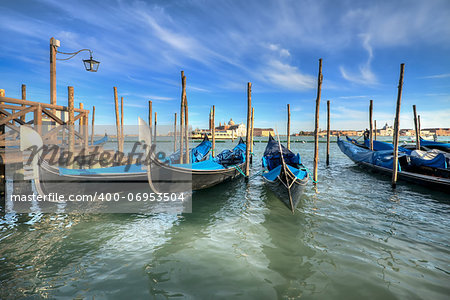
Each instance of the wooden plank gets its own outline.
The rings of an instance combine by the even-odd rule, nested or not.
[[[0,103],[0,109],[7,109],[18,110],[22,110],[26,108],[26,106],[12,105],[2,103],[1,105]]]
[[[11,120],[13,120],[17,119],[18,123],[19,121],[23,123],[23,121],[20,121],[18,118],[28,113],[36,110],[36,107],[28,107],[28,108],[21,110],[13,114],[9,114],[7,117],[0,119],[0,125],[4,125],[5,124]],[[5,114],[5,111],[3,111],[1,112]]]
[[[56,122],[61,125],[63,125],[66,123],[63,121],[49,110],[48,110],[44,108],[43,107],[42,112]]]
[[[6,97],[1,97],[0,95],[0,102],[4,102],[16,104],[22,104],[26,105],[33,106],[41,105],[42,108],[47,108],[59,110],[64,111],[68,111],[68,108],[63,106],[58,105],[54,105],[46,103],[36,102],[27,100],[23,100],[14,98]],[[85,111],[77,108],[74,108],[74,112],[83,112]]]

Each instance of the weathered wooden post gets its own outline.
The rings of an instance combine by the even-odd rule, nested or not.
[[[26,85],[24,84],[22,84],[21,89],[21,96],[22,100],[26,100]],[[22,121],[25,121],[25,115],[24,115],[20,117],[21,122]],[[23,104],[20,106],[25,107],[25,105]]]
[[[329,165],[329,161],[330,145],[330,100],[327,100],[327,140],[326,163],[327,167]]]
[[[1,202],[0,205],[4,208],[5,208],[6,192],[6,165],[4,161],[4,156],[0,155],[0,198]],[[5,134],[5,125],[3,124],[4,125],[0,125],[0,137],[1,135],[0,142],[2,142],[5,140],[3,136]],[[5,91],[4,89],[0,89],[0,97],[5,97]],[[0,147],[2,150],[2,152],[5,147],[3,143]],[[0,101],[0,104],[4,103]]]
[[[152,107],[152,101],[148,101],[149,110],[148,119],[149,123],[148,123],[150,134],[150,143],[153,143],[153,139],[152,134],[153,136],[152,129],[152,114],[153,116]]]
[[[74,91],[73,87],[69,86],[68,89],[68,118],[69,134],[68,138],[69,152],[73,155],[74,155],[75,139],[74,116]],[[70,162],[68,166],[71,166]]]
[[[175,111],[174,118],[174,150],[172,151],[176,152],[177,136],[177,114]]]
[[[185,92],[186,92],[184,87],[183,84],[184,71],[181,71],[182,87],[181,101],[180,114],[180,163],[183,163],[184,161],[184,126],[184,113],[185,111],[184,106]]]
[[[314,158],[313,182],[315,184],[317,183],[318,177],[318,168],[319,136],[318,138],[319,130],[319,111],[320,105],[321,91],[321,87],[323,79],[322,70],[322,59],[319,59],[319,66],[318,81],[317,96],[316,100],[315,121],[315,131],[314,133],[315,137]]]
[[[185,128],[184,126],[185,132],[185,146],[186,152],[185,163],[190,163],[189,146],[189,134],[188,115],[188,105],[186,93],[186,78],[184,75],[182,80],[183,82],[183,89],[185,90],[184,95],[184,100],[185,120]]]
[[[401,104],[402,88],[403,84],[404,68],[405,64],[403,62],[400,66],[400,75],[398,89],[397,103],[396,108],[396,112],[394,126],[394,142],[393,140],[394,148],[393,166],[392,183],[392,188],[396,188],[397,179],[398,171],[398,154],[399,132],[400,110]]]
[[[211,128],[212,142],[212,156],[215,157],[215,105],[213,105],[212,110]]]
[[[36,109],[34,112],[34,123],[35,129],[41,136],[42,134],[42,108],[40,104],[39,103],[36,107]]]
[[[370,141],[370,150],[373,151],[373,123],[372,119],[373,115],[373,100],[370,100],[369,111],[369,121],[370,131],[369,135]]]
[[[252,107],[251,118],[251,125],[252,123],[251,130],[251,153],[253,153],[254,139],[254,134],[253,136],[254,132],[254,107]]]
[[[416,105],[413,105],[414,123],[415,128],[416,142],[416,149],[419,150],[420,150],[421,146],[420,145],[420,135],[419,131],[418,120],[416,112]]]
[[[94,145],[94,134],[95,130],[94,132],[95,118],[95,106],[93,106],[92,121],[91,136],[91,145]]]
[[[374,140],[377,140],[377,124],[375,119],[374,122]]]
[[[83,133],[84,117],[85,117],[83,113],[79,113],[83,115],[79,118],[78,124],[79,123],[78,131],[81,136],[83,136],[83,140],[84,138]],[[79,103],[79,107],[80,109],[84,109],[84,105],[83,103]]]
[[[290,109],[290,104],[287,104],[287,147],[290,151],[290,116],[291,118]]]
[[[421,122],[420,115],[418,115],[418,125],[419,139],[420,141],[421,133]]]
[[[56,44],[56,39],[52,37],[50,40],[50,103],[54,105],[58,104],[57,103],[56,86],[56,53],[57,49]],[[55,113],[55,109],[51,112]]]
[[[83,127],[84,135],[84,148],[87,149],[88,149],[89,143],[89,136],[88,128],[89,116],[89,112],[87,109],[84,114],[85,114]]]
[[[0,135],[3,135],[5,132],[5,125],[3,124],[4,125],[0,125]],[[5,97],[5,91],[4,89],[0,89],[0,97]],[[4,137],[2,137],[1,141],[4,141]],[[0,100],[0,104],[3,104],[2,100],[1,102]],[[2,146],[1,146],[2,148],[4,147]]]
[[[114,92],[115,109],[116,123],[117,140],[118,150],[119,152],[123,152],[121,146],[121,134],[120,129],[121,129],[120,125],[119,110],[118,97],[117,92],[117,88],[113,86]]]
[[[155,110],[154,117],[154,143],[158,142],[157,141],[157,113]]]
[[[124,104],[123,97],[121,97],[121,146],[123,150],[124,148]]]
[[[251,82],[248,82],[247,89],[247,118],[246,145],[246,164],[245,175],[248,179],[249,176],[250,166],[250,144],[251,126],[250,122],[251,122]]]

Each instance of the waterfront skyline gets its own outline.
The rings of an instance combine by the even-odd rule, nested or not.
[[[67,105],[67,85],[74,85],[76,105],[83,101],[87,110],[96,105],[96,123],[101,124],[114,124],[114,111],[112,87],[117,85],[119,93],[125,100],[125,124],[137,124],[137,116],[147,118],[147,101],[152,100],[161,124],[173,124],[173,112],[179,112],[181,89],[180,71],[184,70],[187,77],[187,90],[190,123],[193,128],[207,128],[210,105],[216,105],[216,120],[227,120],[231,117],[238,123],[245,123],[246,84],[249,80],[253,85],[252,99],[255,110],[255,126],[277,128],[281,132],[285,131],[286,103],[291,104],[291,132],[313,129],[318,66],[318,59],[323,57],[323,81],[320,128],[326,128],[326,99],[332,102],[332,129],[362,129],[367,127],[369,99],[374,99],[374,118],[380,124],[393,123],[400,63],[406,63],[400,128],[413,128],[411,104],[416,104],[423,128],[450,127],[450,60],[448,54],[450,46],[450,4],[445,1],[407,1],[367,3],[360,1],[337,3],[330,1],[262,1],[248,2],[226,1],[219,5],[206,1],[183,1],[168,3],[161,1],[117,1],[94,3],[87,1],[68,3],[51,0],[3,1],[0,5],[0,32],[5,42],[0,47],[1,86],[8,96],[20,98],[20,84],[25,83],[29,100],[49,102],[49,39],[53,36],[61,41],[60,51],[69,52],[89,47],[101,63],[98,74],[85,72],[81,63],[87,56],[82,54],[69,61],[57,63],[57,104]]]

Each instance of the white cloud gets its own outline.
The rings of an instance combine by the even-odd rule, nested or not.
[[[283,48],[279,45],[275,44],[269,44],[268,48],[273,51],[277,53],[281,57],[290,57],[291,55],[289,51],[289,50]]]
[[[301,73],[298,67],[288,65],[290,64],[283,63],[278,60],[270,60],[262,69],[260,72],[266,81],[279,86],[285,88],[292,90],[305,90],[313,88],[315,85],[316,80],[313,76]]]
[[[450,73],[447,73],[443,74],[439,74],[427,76],[421,77],[422,78],[431,79],[435,79],[446,78],[450,77]]]
[[[350,72],[346,70],[343,66],[340,66],[340,71],[343,78],[354,83],[366,85],[374,85],[378,83],[377,79],[375,75],[371,69],[371,63],[373,59],[373,50],[370,44],[371,35],[367,34],[364,34],[359,36],[362,40],[362,44],[363,48],[367,51],[368,55],[367,61],[363,64],[359,66],[359,73]]]

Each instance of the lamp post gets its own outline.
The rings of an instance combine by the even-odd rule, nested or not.
[[[72,58],[81,52],[85,51],[89,51],[91,58],[83,60],[86,71],[93,72],[97,72],[100,63],[92,58],[92,54],[93,52],[89,49],[82,49],[78,51],[71,53],[67,53],[56,50],[60,45],[60,41],[52,37],[50,40],[50,103],[56,106],[56,60],[68,60]],[[65,55],[71,55],[67,58],[63,58],[59,59],[55,57],[57,53]]]

